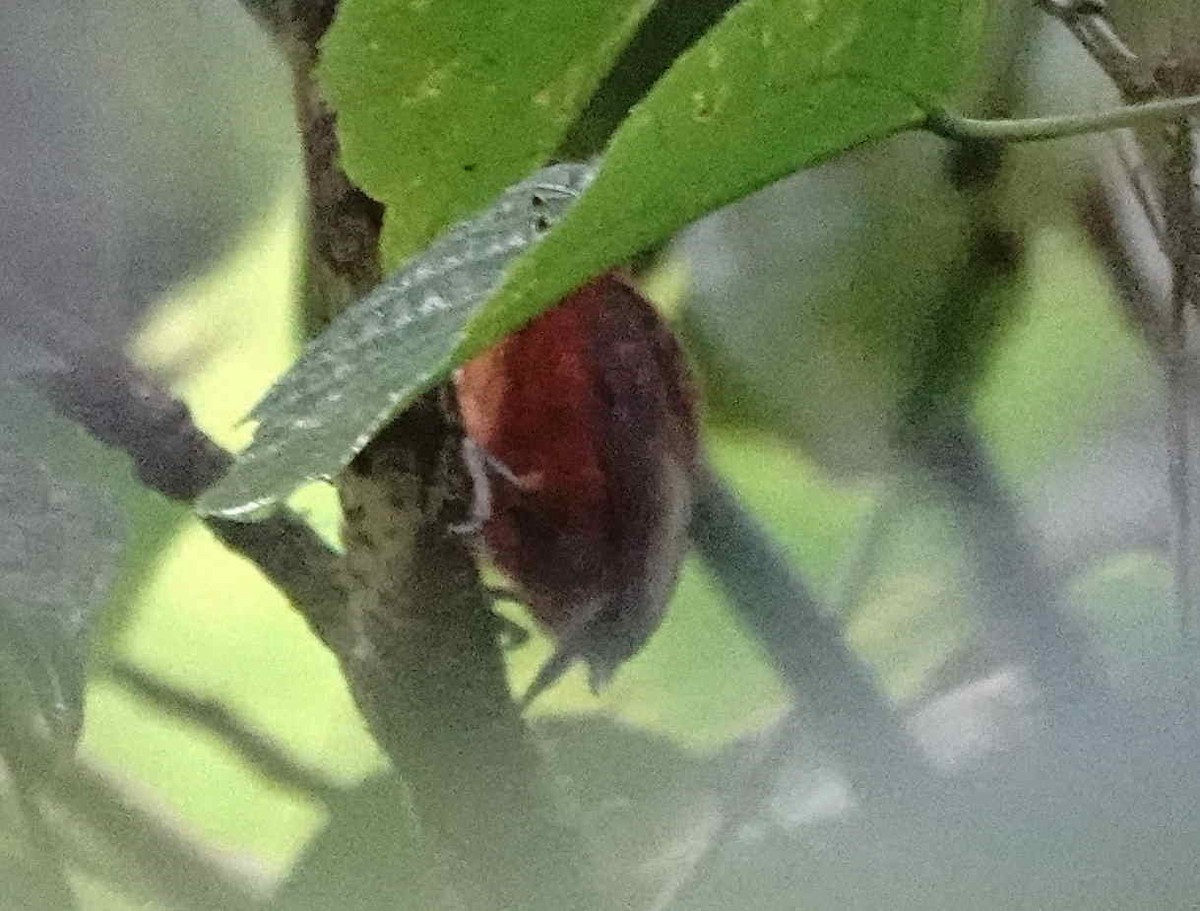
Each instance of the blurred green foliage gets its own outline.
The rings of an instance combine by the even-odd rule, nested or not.
[[[159,556],[137,591],[132,622],[118,644],[123,655],[188,689],[219,698],[307,762],[348,783],[380,767],[380,759],[358,719],[332,660],[279,595],[189,519]],[[1077,235],[1052,230],[1037,241],[1019,319],[990,369],[978,411],[1006,471],[1020,489],[1035,489],[1039,477],[1153,392],[1147,360],[1116,314]],[[573,674],[538,706],[538,716],[599,712],[669,736],[690,748],[712,749],[756,730],[782,710],[787,698],[754,642],[745,637],[699,566],[689,562],[667,622],[645,650],[628,664],[600,700],[589,694],[582,674]],[[263,781],[203,733],[164,717],[101,679],[90,689],[84,753],[139,780],[201,834],[226,850],[249,853],[273,870],[282,870],[321,823],[322,812]],[[896,698],[911,698],[969,632],[958,542],[944,514],[899,503],[880,507],[900,510],[866,597],[853,607],[850,635]],[[287,314],[292,236],[287,205],[249,250],[165,308],[142,343],[147,356],[164,357],[172,339],[189,320],[223,326],[232,341],[254,332],[254,348],[229,343],[183,388],[204,423],[216,431],[242,407],[228,400],[229,389],[250,402],[291,354],[288,333],[267,328]],[[727,426],[709,434],[710,455],[829,603],[836,604],[845,569],[881,498],[876,484],[836,480],[796,450],[768,436]],[[1159,562],[1135,559],[1083,581],[1089,612],[1111,605],[1100,627],[1124,662],[1135,661],[1127,625],[1161,610],[1166,593]],[[549,643],[538,637],[511,654],[514,686],[521,689],[549,653]],[[299,495],[309,512],[328,528],[334,524],[332,502],[316,488]],[[504,607],[515,620],[529,626],[519,608]],[[1097,388],[1121,392],[1096,401]]]
[[[673,303],[711,393],[708,452],[829,608],[843,612],[850,640],[898,703],[909,704],[940,687],[944,668],[976,642],[970,574],[952,514],[913,490],[888,487],[890,429],[936,299],[961,258],[964,215],[941,180],[939,151],[905,140],[801,177],[797,197],[763,195],[743,202],[714,239],[698,228],[669,265],[688,277]],[[225,862],[273,883],[299,859],[300,876],[282,897],[313,908],[324,893],[305,890],[305,876],[329,888],[331,871],[353,879],[347,851],[378,873],[370,847],[381,846],[373,824],[412,834],[397,784],[374,777],[385,764],[358,717],[335,662],[283,599],[247,564],[223,550],[193,518],[135,487],[122,460],[81,442],[78,432],[46,426],[40,443],[113,495],[135,544],[125,552],[89,687],[81,756],[126,781],[135,803],[165,817]],[[786,709],[789,695],[697,561],[688,562],[666,624],[599,699],[573,673],[535,708],[574,812],[597,832],[615,866],[604,874],[643,901],[641,876],[674,847],[670,837],[709,804],[727,758]],[[1110,451],[1154,429],[1161,396],[1156,369],[1118,313],[1098,263],[1069,219],[1053,213],[1020,221],[1026,255],[1005,323],[971,366],[980,379],[972,410],[1003,475],[1030,517],[1080,507],[1048,495],[1064,474],[1095,480],[1084,493],[1105,501]],[[179,174],[198,176],[205,187],[231,180],[231,200],[187,197],[201,215],[227,204],[241,211],[251,186],[279,187],[277,204],[215,269],[176,288],[137,334],[139,360],[171,378],[206,430],[231,447],[245,442],[249,430],[235,423],[295,356],[292,303],[298,247],[296,188],[273,153],[245,168],[219,165],[183,137],[181,159],[164,164],[149,146],[132,148],[171,191]],[[664,216],[673,224],[802,163],[813,162],[852,140],[885,133],[920,116],[910,100],[890,98],[866,129],[830,112],[844,97],[790,98],[773,116],[732,114],[736,90],[796,61],[756,54],[713,96],[695,97],[684,76],[673,76],[616,140],[614,160],[630,182],[647,178],[668,194],[703,107],[722,130],[740,129],[737,154],[771,163]],[[1150,703],[1177,682],[1168,570],[1151,548],[1116,546],[1063,568],[1063,585],[1121,693]],[[189,691],[218,700],[302,762],[349,789],[329,808],[265,780],[220,740],[120,689],[102,671],[108,655],[118,655]],[[393,243],[396,257],[523,169],[527,150],[428,203],[429,217]],[[899,69],[937,92],[963,49],[949,44],[935,60],[913,53],[896,62],[912,35],[885,30],[856,48],[859,62]],[[207,88],[193,110],[213,114],[207,95],[242,99],[244,118],[218,132],[236,146],[284,148],[268,120],[280,111],[253,93]],[[636,226],[616,242],[595,227],[625,214],[629,187],[615,177],[600,212],[563,240],[631,253],[643,237]],[[155,78],[187,82],[186,70],[168,65],[179,48],[148,30],[135,36],[157,66],[132,68],[149,84],[129,85],[130,99],[168,103]],[[536,148],[553,148],[603,67],[573,75],[555,116],[537,122]],[[83,869],[75,879],[85,909],[147,908]],[[315,485],[293,500],[333,541],[338,518],[329,489]],[[522,689],[551,649],[537,634],[509,655],[514,689]],[[741,293],[705,284],[709,265],[737,273],[759,260],[763,283]],[[943,4],[936,20],[916,17],[912,29],[976,21],[972,5]],[[734,170],[712,157],[714,139],[682,161],[692,176]],[[353,47],[333,40],[329,79],[352,79]],[[872,529],[883,529],[860,592],[855,558]],[[806,109],[836,135],[797,135],[791,108]],[[688,57],[691,70],[721,69],[707,44]],[[601,57],[610,60],[624,35],[614,11]],[[401,873],[412,860],[407,837],[387,846]],[[220,43],[177,29],[170,42]],[[731,31],[754,24],[750,13],[725,21]],[[1158,476],[1146,468],[1129,483],[1153,486]],[[1011,205],[1027,212],[1041,187]],[[522,610],[505,604],[504,613],[528,627]],[[666,204],[647,194],[641,214]],[[860,13],[864,4],[847,4],[838,16]],[[217,252],[233,233],[223,221]],[[921,5],[896,2],[897,16]],[[395,814],[380,824],[381,801]],[[774,234],[784,212],[795,221]],[[405,895],[418,908],[426,892]]]

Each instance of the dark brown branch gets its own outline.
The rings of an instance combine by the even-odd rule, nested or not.
[[[315,59],[317,44],[331,23],[340,0],[240,0],[241,4],[278,43],[285,54],[294,64],[302,63],[310,66]]]
[[[233,458],[195,426],[186,405],[161,388],[119,352],[101,351],[74,353],[72,366],[32,378],[61,414],[79,424],[93,436],[130,456],[138,477],[151,489],[185,505],[226,471]],[[338,556],[315,532],[292,513],[284,511],[263,523],[245,524],[216,519],[205,519],[208,528],[232,549],[253,562],[289,598],[326,644],[338,643],[344,593],[338,582]]]
[[[384,208],[351,182],[340,167],[340,146],[334,113],[322,96],[311,72],[312,60],[305,60],[296,66],[294,72],[294,94],[308,193],[305,292],[302,308],[306,329],[310,335],[319,333],[336,314],[376,285],[382,279],[378,247]]]
[[[440,397],[432,393],[398,418],[353,463],[338,481],[346,523],[347,571],[351,579],[349,613],[358,645],[343,661],[349,683],[374,735],[410,786],[413,804],[424,830],[432,836],[452,885],[467,909],[549,909],[594,907],[580,869],[587,860],[580,838],[557,820],[550,794],[553,786],[508,690],[498,622],[490,610],[490,598],[479,585],[475,561],[461,537],[449,529],[466,514],[467,478],[462,472],[455,427]]]

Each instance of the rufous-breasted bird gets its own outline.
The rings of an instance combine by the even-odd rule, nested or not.
[[[593,690],[606,683],[620,664],[638,651],[662,620],[687,549],[695,473],[699,455],[696,394],[680,344],[651,305],[627,279],[612,271],[586,284],[519,331],[464,365],[455,376],[464,433],[491,470],[475,468],[477,487],[484,474],[491,480],[478,496],[488,501],[479,515],[485,547],[496,566],[510,578],[535,619],[555,636],[558,648],[523,697],[527,704],[580,658],[588,664]]]

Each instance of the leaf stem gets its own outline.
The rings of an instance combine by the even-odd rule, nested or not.
[[[924,128],[946,139],[958,141],[1033,142],[1053,140],[1131,127],[1200,111],[1200,94],[1124,106],[1114,110],[1038,118],[993,120],[968,118],[945,109],[931,111],[923,124]]]

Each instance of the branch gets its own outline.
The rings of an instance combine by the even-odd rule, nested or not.
[[[1062,609],[1053,581],[1029,539],[1028,531],[984,450],[983,444],[964,413],[954,410],[937,416],[927,416],[923,424],[923,438],[912,440],[913,451],[922,466],[948,495],[984,595],[981,599],[981,616],[1003,655],[1026,666],[1044,698],[1056,735],[1067,738],[1079,722],[1086,721],[1085,706],[1106,701],[1108,689],[1087,647],[1087,637],[1076,621]]]
[[[1167,233],[1166,218],[1158,186],[1155,184],[1149,163],[1141,157],[1144,153],[1140,144],[1131,133],[1115,133],[1112,138],[1116,156],[1126,176],[1130,188],[1143,213],[1157,245],[1161,248]]]
[[[548,909],[593,907],[597,900],[583,870],[588,857],[579,836],[559,822],[550,777],[510,695],[498,632],[468,541],[448,530],[467,513],[470,485],[461,457],[461,429],[441,389],[429,393],[386,426],[337,479],[345,521],[349,643],[336,649],[351,690],[375,737],[410,788],[415,811],[441,872],[467,911],[492,911],[497,908]],[[313,74],[318,42],[337,0],[313,0],[320,15],[309,19],[304,53],[292,53],[297,111],[309,198],[305,314],[310,330],[315,330],[378,283],[382,207],[353,184],[342,169],[335,116]]]
[[[201,728],[219,739],[244,761],[271,783],[288,788],[304,796],[329,804],[340,795],[341,789],[321,774],[300,764],[270,738],[249,727],[222,703],[215,700],[202,698],[165,682],[127,662],[119,661],[107,668],[108,673],[122,687],[137,697],[150,702],[164,714]]]
[[[1184,116],[1165,129],[1166,159],[1163,168],[1163,192],[1166,227],[1166,248],[1172,264],[1172,290],[1166,349],[1166,374],[1168,395],[1167,422],[1170,491],[1176,514],[1175,570],[1177,605],[1182,639],[1190,651],[1194,646],[1195,581],[1192,576],[1195,536],[1191,497],[1190,464],[1190,395],[1186,380],[1188,364],[1188,314],[1200,311],[1200,203],[1197,177],[1200,154],[1197,149],[1198,133]],[[1163,65],[1159,73],[1164,89],[1171,94],[1196,91],[1200,74],[1182,66]]]
[[[137,476],[151,489],[185,505],[226,471],[233,458],[196,427],[185,404],[157,386],[144,372],[117,351],[74,352],[71,366],[31,377],[61,414],[81,425],[94,437],[131,456]],[[215,519],[204,520],[209,529],[230,548],[253,562],[294,604],[322,640],[331,645],[339,642],[344,594],[338,584],[338,557],[304,521],[286,510],[260,524],[244,524]]]
[[[1116,86],[1126,103],[1135,103],[1150,100],[1158,94],[1153,74],[1115,32],[1106,14],[1106,6],[1103,0],[1035,0],[1036,6],[1066,26]]]
[[[432,392],[397,418],[354,460],[338,481],[344,516],[350,595],[348,609],[356,646],[341,658],[350,687],[375,737],[410,787],[414,810],[467,910],[595,908],[582,867],[588,857],[579,837],[558,820],[552,793],[553,783],[509,693],[498,623],[479,581],[474,556],[451,527],[467,514],[469,482],[462,470],[457,430],[441,396]]]
[[[1167,318],[1171,278],[1169,261],[1158,246],[1152,228],[1143,216],[1144,209],[1132,198],[1133,189],[1120,181],[1117,162],[1106,162],[1099,184],[1088,189],[1078,200],[1076,206],[1080,222],[1102,259],[1115,288],[1118,302],[1128,322],[1139,334],[1160,366],[1165,367],[1168,329]],[[1198,380],[1197,367],[1194,363],[1190,370],[1192,384]]]
[[[578,878],[565,897],[558,890],[571,880],[584,851],[555,819],[546,790],[548,778],[510,698],[491,613],[478,585],[473,557],[458,537],[444,534],[450,522],[440,515],[429,515],[399,584],[424,633],[403,624],[404,611],[394,597],[377,612],[347,612],[339,558],[313,531],[287,512],[257,524],[207,519],[208,526],[231,547],[257,564],[288,596],[338,658],[375,735],[410,785],[424,824],[439,838],[459,891],[471,886],[477,908],[497,900],[497,881],[513,888],[512,906],[539,907],[530,896],[543,895],[585,907]],[[129,454],[140,478],[154,490],[185,503],[223,472],[232,458],[194,426],[187,409],[118,353],[77,354],[74,367],[42,375],[38,381],[58,410],[103,441]],[[415,446],[457,445],[438,408],[410,411],[398,432],[366,451],[389,461]],[[432,457],[422,486],[444,482],[442,457]],[[407,499],[415,490],[404,478],[399,482]],[[397,495],[382,498],[390,506]]]
[[[17,852],[19,860],[9,856],[8,872],[11,880],[6,886],[22,898],[16,899],[16,905],[41,906],[52,906],[63,911],[77,911],[79,905],[69,882],[62,840],[48,823],[42,808],[31,793],[28,773],[14,765],[8,767],[15,798],[23,822],[25,850]]]
[[[728,789],[721,801],[718,824],[687,862],[680,875],[665,886],[648,911],[682,911],[690,906],[713,878],[718,868],[722,853],[735,843],[745,827],[767,806],[787,760],[792,757],[795,745],[802,741],[805,732],[800,713],[792,709],[766,733],[764,741],[747,751],[745,772]]]
[[[1069,731],[1083,699],[1103,699],[1106,688],[1087,649],[1085,634],[1062,608],[1052,582],[970,419],[970,400],[1001,325],[1006,291],[1019,273],[1022,257],[1020,239],[1005,228],[997,206],[995,188],[1003,163],[1003,145],[979,140],[957,145],[949,162],[950,175],[971,215],[971,236],[966,259],[948,282],[914,365],[916,379],[902,406],[898,426],[900,440],[918,467],[946,493],[982,590],[978,607],[985,626],[1007,657],[1027,667],[1045,699],[1058,734]],[[1008,108],[1005,99],[995,100],[1001,110]]]
[[[796,695],[803,702],[824,743],[840,758],[853,785],[864,795],[894,797],[911,782],[927,776],[916,749],[885,697],[880,693],[870,672],[846,646],[839,624],[828,617],[765,532],[716,476],[707,471],[700,482],[692,531],[696,547],[733,604]]]
[[[315,60],[317,44],[334,17],[339,0],[239,0],[242,6],[277,42],[287,58],[295,65],[310,67]]]

